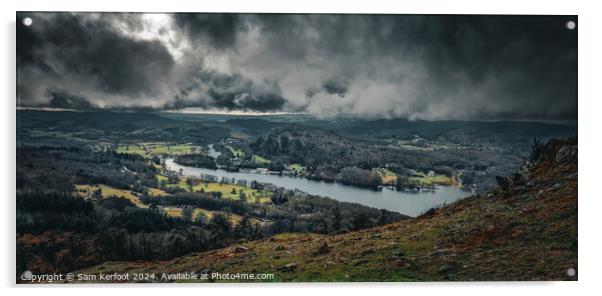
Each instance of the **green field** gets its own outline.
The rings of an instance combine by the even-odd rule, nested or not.
[[[443,185],[451,185],[453,184],[453,180],[449,177],[444,175],[437,175],[433,176],[410,177],[409,180],[417,184],[424,185],[436,185],[434,184]]]
[[[177,207],[162,207],[162,209],[167,216],[179,218],[182,216],[182,209]]]
[[[202,190],[207,193],[210,192],[221,192],[223,198],[235,200],[239,200],[241,191],[245,194],[247,202],[253,203],[257,202],[264,203],[270,201],[270,193],[235,184],[224,184],[216,182],[212,182],[206,183],[204,182],[192,187],[192,191],[200,191]],[[178,187],[188,191],[190,190],[190,186],[186,182],[186,178],[181,177],[178,184],[167,184],[168,187]],[[158,180],[167,180],[167,178],[161,175],[157,175]]]
[[[240,139],[247,139],[251,138],[251,136],[241,131],[238,131],[234,130],[230,132],[230,136],[233,138]]]
[[[200,208],[195,208],[192,216],[193,220],[199,219],[197,218],[202,215],[205,219],[209,220],[210,219],[215,215],[217,214],[221,214],[225,215],[232,224],[235,225],[239,224],[241,220],[242,222],[243,217],[239,215],[231,213],[227,213],[222,211],[213,211]],[[251,221],[256,221],[256,219],[252,219]]]
[[[202,216],[204,220],[209,220],[217,214],[225,215],[230,222],[233,226],[238,225],[243,219],[243,217],[239,215],[227,212],[221,211],[213,211],[200,208],[194,208],[192,215],[192,220],[195,221]],[[182,218],[183,212],[181,208],[173,206],[168,206],[164,207],[161,207],[165,214],[171,217]],[[260,223],[258,219],[251,218],[250,221],[252,223]]]
[[[149,143],[127,144],[121,144],[117,146],[116,151],[120,153],[128,153],[141,155],[145,157],[151,157],[155,155],[178,155],[194,153],[204,153],[204,148],[199,146],[194,145],[190,143],[181,144],[177,144],[164,142],[147,142]]]
[[[258,164],[270,164],[271,162],[271,160],[270,160],[258,155],[254,155],[253,158],[254,162]]]
[[[244,158],[245,154],[241,149],[238,149],[228,145],[225,145],[226,148],[230,150],[235,157],[240,158]]]
[[[138,207],[144,208],[148,207],[141,202],[138,197],[134,195],[128,190],[117,189],[103,184],[93,185],[81,184],[76,185],[77,194],[81,196],[87,196],[97,190],[100,189],[102,193],[102,197],[105,198],[112,196],[122,197],[127,199]]]
[[[306,167],[301,164],[297,163],[293,163],[289,165],[288,168],[294,171],[301,172],[306,170]]]

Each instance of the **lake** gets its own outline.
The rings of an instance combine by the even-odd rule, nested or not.
[[[310,180],[303,177],[285,176],[237,172],[230,172],[221,169],[213,170],[209,169],[183,166],[176,163],[170,158],[165,160],[167,169],[174,171],[182,170],[183,175],[188,176],[198,176],[201,174],[209,174],[217,176],[219,178],[224,177],[242,179],[250,182],[254,180],[258,182],[269,183],[289,189],[298,189],[306,192],[310,194],[328,197],[341,201],[356,203],[380,209],[384,209],[415,217],[435,206],[453,202],[464,197],[471,195],[471,193],[452,186],[441,186],[433,192],[422,192],[418,193],[402,192],[386,188],[381,191],[377,191],[334,183],[329,183],[321,181]]]

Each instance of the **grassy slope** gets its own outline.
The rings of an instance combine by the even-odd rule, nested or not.
[[[452,179],[450,177],[443,175],[437,175],[433,176],[413,177],[409,177],[410,181],[411,181],[421,185],[436,185],[434,184],[443,185],[452,185],[453,183]]]
[[[242,186],[242,185],[213,182],[204,183],[204,182],[192,187],[192,191],[201,191],[201,189],[208,193],[209,192],[221,192],[223,198],[235,200],[239,200],[241,191],[245,193],[246,201],[250,203],[258,202],[264,203],[270,201],[270,198],[268,192],[259,190],[246,186]],[[178,184],[167,184],[168,187],[179,187],[189,192],[190,186],[186,182],[186,178],[181,177]],[[165,176],[157,175],[159,181],[168,179]]]
[[[265,158],[258,155],[254,155],[254,162],[258,164],[270,164],[271,162],[271,160]]]
[[[238,149],[228,145],[225,145],[225,147],[231,151],[234,156],[240,158],[244,158],[245,154],[241,149]]]
[[[576,155],[569,161],[557,161],[561,147],[576,147],[576,141],[551,144],[545,159],[530,170],[529,181],[506,190],[496,189],[492,194],[470,197],[440,209],[428,215],[377,228],[331,236],[312,234],[283,234],[259,241],[242,243],[228,248],[193,254],[167,261],[155,262],[109,262],[83,270],[87,273],[131,272],[197,272],[204,270],[225,272],[275,273],[275,281],[385,281],[432,280],[577,280],[566,275],[567,268],[577,268],[577,172]],[[330,248],[326,253],[318,253],[319,247],[326,242]],[[234,252],[239,245],[248,248],[243,252]],[[294,262],[295,267],[290,270],[282,267]]]
[[[76,185],[76,190],[80,195],[85,196],[101,188],[103,198],[114,196],[125,198],[139,207],[143,208],[147,208],[148,206],[142,203],[139,198],[127,190],[118,189],[102,184],[90,185],[83,184],[79,185]],[[161,190],[152,188],[154,189],[149,193],[156,195],[165,195],[166,193]]]
[[[202,147],[189,144],[179,144],[163,142],[152,143],[151,141],[147,143],[131,144],[125,144],[119,145],[116,149],[117,152],[122,153],[128,153],[141,155],[141,156],[150,158],[155,155],[161,154],[170,155],[178,155],[194,153],[205,153]]]

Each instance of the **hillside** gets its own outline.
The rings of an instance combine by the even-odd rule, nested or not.
[[[531,158],[532,162],[524,171],[509,178],[498,178],[499,187],[488,193],[470,197],[439,209],[432,210],[417,218],[366,230],[330,236],[311,234],[283,234],[259,241],[245,242],[224,249],[192,254],[171,260],[150,262],[109,262],[79,271],[88,274],[120,272],[154,272],[159,276],[163,273],[192,272],[249,273],[275,273],[275,281],[426,281],[455,280],[461,281],[502,280],[577,280],[577,275],[569,276],[566,271],[571,268],[577,269],[577,138],[567,140],[555,140],[534,150]]]
[[[413,177],[414,171],[425,173],[432,170],[438,174],[450,177],[462,170],[463,180],[466,184],[475,184],[481,189],[487,190],[494,186],[494,175],[507,175],[518,168],[521,162],[519,155],[523,155],[525,149],[512,152],[503,152],[500,146],[486,148],[479,146],[465,146],[439,142],[425,143],[423,138],[415,142],[396,139],[376,140],[368,136],[364,138],[343,136],[335,131],[299,126],[281,128],[254,140],[249,146],[252,153],[274,161],[280,161],[284,163],[302,163],[307,169],[308,178],[329,181],[339,181],[359,186],[372,186],[367,177],[356,178],[360,182],[344,182],[340,176],[343,169],[356,167],[366,170],[385,167],[401,177]]]

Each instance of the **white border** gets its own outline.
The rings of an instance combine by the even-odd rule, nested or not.
[[[602,275],[600,230],[596,227],[601,224],[602,195],[597,193],[601,163],[600,119],[602,110],[600,86],[602,81],[600,56],[602,36],[600,18],[602,13],[595,1],[527,1],[523,0],[489,1],[444,0],[440,1],[424,0],[387,1],[383,0],[358,1],[354,0],[337,1],[319,0],[290,1],[260,0],[195,1],[191,0],[145,1],[103,0],[95,1],[30,0],[26,1],[2,1],[0,13],[2,20],[1,58],[3,68],[0,74],[1,91],[4,95],[2,99],[2,153],[4,166],[0,180],[2,207],[2,239],[0,244],[1,268],[0,280],[6,288],[13,288],[15,239],[14,235],[15,137],[15,11],[97,11],[194,12],[277,12],[300,13],[391,13],[446,14],[562,14],[579,15],[577,26],[579,33],[579,174],[579,282],[517,283],[436,283],[328,284],[216,285],[144,285],[145,293],[160,295],[168,292],[161,288],[169,287],[178,289],[177,293],[224,293],[223,287],[233,288],[232,292],[246,295],[287,294],[297,295],[315,293],[317,289],[327,289],[326,294],[335,292],[341,295],[364,295],[376,287],[384,287],[387,294],[429,295],[433,294],[490,295],[505,295],[535,293],[549,295],[565,295],[576,292],[592,292],[600,286],[598,276]],[[103,295],[111,290],[88,289],[84,292],[72,287],[52,287],[41,292],[40,287],[28,288],[18,287],[7,292],[22,295],[43,294],[78,295],[82,294]],[[123,285],[103,286],[122,289]],[[129,284],[126,289],[141,286]],[[194,290],[202,287],[207,289],[200,291]]]

